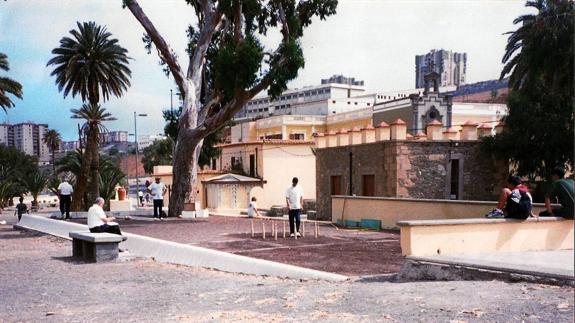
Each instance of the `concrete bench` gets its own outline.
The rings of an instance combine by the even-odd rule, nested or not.
[[[470,219],[401,221],[396,223],[400,228],[400,238],[402,253],[405,256],[457,255],[472,254],[486,252],[509,252],[559,250],[566,250],[573,249],[574,243],[574,221],[556,217],[541,217],[524,220],[506,219],[488,219],[484,218]]]
[[[82,258],[89,261],[98,262],[110,261],[115,259],[118,257],[119,249],[119,243],[126,240],[128,237],[107,233],[93,233],[84,231],[80,232],[76,231],[77,232],[70,232],[69,235],[73,240],[73,256],[75,257]]]

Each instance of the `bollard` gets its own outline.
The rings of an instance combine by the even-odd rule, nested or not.
[[[302,221],[302,238],[306,237],[305,236],[305,221]]]
[[[277,223],[274,223],[274,240],[278,241],[277,240]]]
[[[286,228],[285,221],[283,221],[283,237],[285,240],[286,236]]]
[[[315,239],[319,238],[318,237],[318,224],[319,223],[315,222]]]
[[[251,237],[254,238],[254,227],[253,220],[251,220]]]
[[[262,222],[262,239],[265,240],[265,224],[266,223]]]

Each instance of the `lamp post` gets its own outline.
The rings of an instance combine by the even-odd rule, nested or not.
[[[138,170],[139,150],[138,144],[137,129],[137,117],[145,117],[148,115],[146,114],[137,114],[134,110],[134,136],[135,140],[136,158],[136,197],[137,203],[139,203],[138,199],[139,199],[138,195],[139,189],[139,181]]]

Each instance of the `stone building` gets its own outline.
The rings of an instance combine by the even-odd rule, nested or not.
[[[489,157],[481,152],[477,136],[491,135],[492,129],[487,125],[481,125],[478,129],[476,124],[470,122],[464,125],[461,132],[441,131],[442,125],[436,121],[427,126],[427,133],[413,137],[406,133],[407,125],[400,119],[390,125],[383,123],[377,128],[356,129],[356,131],[327,135],[319,134],[316,138],[316,178],[317,190],[317,214],[319,219],[330,220],[332,216],[331,211],[331,195],[340,195],[398,197],[428,199],[487,200],[493,200],[506,176],[508,168],[502,164],[498,164]],[[499,124],[497,132],[502,128]]]

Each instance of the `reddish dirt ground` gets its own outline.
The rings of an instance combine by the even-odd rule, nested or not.
[[[314,222],[307,222],[305,226],[306,231],[304,239],[283,238],[283,222],[289,233],[289,226],[286,220],[273,220],[278,226],[278,238],[276,241],[271,234],[271,220],[253,219],[255,236],[251,238],[251,220],[247,218],[218,216],[210,216],[209,218],[189,220],[185,219],[171,219],[161,222],[155,222],[147,219],[126,221],[120,221],[122,230],[128,232],[176,242],[229,252],[237,254],[346,275],[359,276],[393,273],[398,271],[402,262],[401,250],[399,243],[399,234],[395,232],[385,232],[342,229],[322,222],[319,226],[320,233],[317,240],[314,236]],[[266,239],[262,240],[262,223],[266,225]]]

